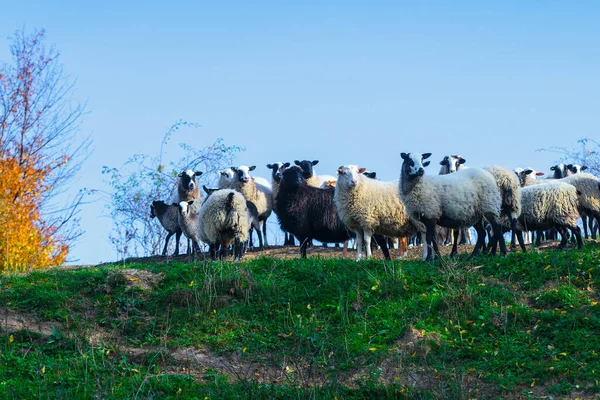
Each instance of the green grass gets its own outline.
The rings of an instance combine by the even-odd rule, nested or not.
[[[30,323],[24,329],[0,333],[0,398],[335,398],[478,398],[562,396],[596,398],[600,392],[600,308],[598,290],[600,248],[591,242],[581,251],[512,254],[504,258],[486,257],[429,263],[417,262],[352,261],[339,259],[280,260],[264,258],[242,263],[154,264],[130,264],[71,270],[59,270],[0,276],[0,319],[21,316]],[[125,268],[144,270],[163,277],[150,291],[129,287],[140,278],[129,279],[118,272]],[[35,323],[46,326],[44,331],[34,329]]]

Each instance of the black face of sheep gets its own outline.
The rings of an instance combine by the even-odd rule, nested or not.
[[[303,171],[300,167],[296,166],[291,167],[287,168],[283,171],[282,176],[282,185],[287,189],[296,189],[302,186],[304,180],[303,175]]]
[[[364,174],[363,175],[367,176],[367,177],[372,179],[376,179],[376,172],[372,172],[366,171],[362,173]]]
[[[194,172],[190,170],[186,170],[179,174],[178,176],[180,179],[180,183],[183,188],[190,191],[195,189],[197,185],[197,180],[195,179],[203,174],[203,172],[199,171]]]
[[[308,179],[312,177],[314,173],[313,168],[313,166],[318,164],[319,161],[317,160],[310,161],[306,160],[301,161],[295,160],[294,163],[302,169],[303,173],[303,178]]]
[[[281,178],[281,175],[280,170],[283,168],[284,164],[279,162],[274,163],[265,165],[268,166],[266,167],[272,170],[272,179],[276,182],[280,182]],[[288,165],[289,167],[289,163],[287,163]]]
[[[568,164],[566,167],[567,170],[570,171],[571,174],[576,174],[586,170],[589,167],[585,166],[580,166],[576,164]]]
[[[561,163],[551,167],[550,170],[554,172],[553,178],[556,179],[560,179],[565,177],[566,175],[566,171],[567,167],[563,164]]]
[[[402,169],[403,173],[410,177],[419,177],[424,175],[424,168],[430,164],[430,161],[422,162],[431,156],[431,153],[417,154],[419,153],[400,153],[403,160]]]

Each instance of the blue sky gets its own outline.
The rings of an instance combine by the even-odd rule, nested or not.
[[[101,165],[118,166],[134,153],[154,153],[168,127],[179,119],[201,123],[202,128],[182,133],[180,137],[199,148],[222,136],[228,144],[244,145],[247,150],[237,157],[236,164],[258,165],[256,175],[268,177],[267,162],[319,158],[318,173],[333,174],[340,164],[358,164],[378,172],[380,179],[395,180],[399,175],[400,152],[432,152],[435,161],[450,153],[461,153],[471,167],[496,164],[508,167],[529,166],[546,172],[559,155],[535,150],[552,146],[572,146],[581,137],[599,138],[600,124],[597,113],[600,84],[600,3],[590,1],[418,2],[309,2],[282,4],[278,2],[125,2],[108,0],[94,4],[78,1],[39,1],[13,2],[3,5],[0,26],[0,60],[7,60],[9,40],[5,39],[20,27],[47,29],[47,40],[60,50],[65,69],[76,80],[76,98],[89,106],[80,134],[93,136],[94,150],[72,190],[83,187],[103,189]],[[84,234],[70,253],[83,264],[114,260],[118,256],[107,240],[112,222],[103,216],[103,198],[82,210]],[[428,173],[438,173],[433,165]]]

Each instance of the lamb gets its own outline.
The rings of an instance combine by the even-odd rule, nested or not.
[[[179,178],[177,190],[177,197],[173,202],[179,203],[183,201],[187,202],[188,201],[198,199],[201,197],[197,181],[197,177],[201,176],[204,172],[198,171],[186,170],[178,175]]]
[[[297,237],[301,244],[300,249],[301,258],[306,258],[306,250],[309,242],[313,239],[327,243],[337,243],[346,241],[351,237],[351,233],[343,224],[338,215],[334,202],[334,189],[321,189],[307,185],[302,169],[297,166],[292,166],[283,170],[281,184],[275,202],[275,207],[278,211],[277,215],[281,228]]]
[[[194,200],[182,201],[178,203],[174,203],[173,205],[178,206],[178,223],[182,231],[185,235],[192,243],[191,249],[193,254],[196,254],[200,252],[199,241],[200,243],[200,235],[199,231],[200,229],[199,214],[201,203],[201,199],[198,198]]]
[[[579,202],[577,189],[572,185],[558,181],[557,182],[528,186],[521,189],[521,214],[518,219],[517,224],[517,236],[519,244],[524,252],[526,251],[525,247],[523,243],[522,232],[526,230],[542,230],[556,227],[561,234],[562,238],[560,246],[561,248],[565,246],[567,241],[567,229],[571,230],[576,237],[578,249],[582,247],[581,231],[577,223],[579,215]]]
[[[516,225],[517,219],[520,214],[521,205],[520,188],[519,180],[514,173],[503,167],[497,166],[485,167],[484,169],[491,173],[497,184],[498,190],[501,196],[502,200],[500,217],[504,227],[512,231],[511,247],[514,247],[516,231]],[[489,243],[493,246],[492,242]]]
[[[176,236],[176,242],[174,256],[179,255],[179,245],[182,232],[178,222],[178,207],[175,205],[168,205],[162,201],[153,201],[150,207],[151,211],[150,216],[152,218],[158,218],[159,222],[168,233],[165,240],[165,244],[162,253],[163,257],[166,255],[170,238],[175,234]]]
[[[356,261],[362,259],[362,246],[364,237],[367,260],[371,257],[371,236],[375,234],[395,237],[408,235],[418,231],[409,217],[404,206],[398,194],[397,183],[393,182],[384,182],[366,177],[362,173],[366,170],[355,165],[339,166],[338,173],[338,183],[335,188],[334,199],[338,214],[343,223],[356,234],[357,248]]]
[[[439,164],[441,165],[438,175],[444,175],[468,168],[463,165],[467,162],[461,155],[446,155]],[[462,228],[459,230],[454,230],[447,228],[445,234],[445,238],[443,242],[444,245],[453,244],[458,238],[458,234],[461,233],[461,238],[459,244],[463,245],[471,243],[470,231],[469,228]]]
[[[256,231],[259,241],[259,250],[264,250],[262,236],[260,229],[260,225],[258,215],[258,211],[254,203],[250,201],[246,200],[247,214],[249,229],[249,237],[253,229]],[[212,193],[222,189],[213,189],[203,186],[203,190],[204,190],[208,198]]]
[[[205,199],[200,209],[198,218],[200,223],[199,233],[201,240],[209,245],[211,258],[215,260],[218,253],[220,260],[227,256],[227,250],[229,245],[233,243],[234,253],[234,261],[238,261],[243,258],[244,248],[244,243],[248,237],[249,226],[248,221],[248,211],[245,198],[242,194],[232,189],[221,189],[214,192]]]
[[[272,195],[272,199],[273,211],[277,212],[275,199],[279,190],[281,179],[281,172],[286,168],[290,166],[289,162],[284,163],[280,162],[276,162],[271,164],[266,164],[267,168],[271,169],[272,178],[271,179]],[[293,235],[288,232],[284,231],[284,246],[295,246],[295,241]]]
[[[409,215],[418,223],[417,228],[422,231],[426,229],[427,253],[427,260],[434,260],[433,249],[439,257],[440,253],[437,243],[433,239],[436,224],[447,227],[456,228],[474,226],[478,234],[477,242],[472,254],[477,256],[484,245],[485,229],[483,225],[484,217],[491,224],[495,237],[500,243],[501,254],[506,255],[506,246],[502,237],[502,231],[500,223],[500,212],[502,201],[493,176],[487,171],[477,168],[471,168],[445,175],[429,176],[424,175],[424,168],[431,163],[422,161],[430,157],[431,153],[420,154],[416,153],[400,153],[403,160],[399,183],[399,189],[400,197],[404,203]],[[456,254],[456,241],[452,250],[451,256]]]
[[[256,205],[259,215],[259,221],[262,225],[264,246],[268,246],[268,242],[266,232],[267,229],[266,222],[272,211],[273,207],[272,191],[270,187],[267,187],[258,183],[251,177],[250,172],[254,170],[256,166],[249,167],[244,165],[231,168],[236,175],[232,188],[240,192],[246,200],[252,201]]]

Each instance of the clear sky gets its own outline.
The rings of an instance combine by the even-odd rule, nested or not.
[[[81,135],[92,135],[95,149],[72,190],[83,187],[103,189],[101,165],[118,166],[134,153],[154,153],[168,127],[179,119],[201,123],[203,128],[181,136],[198,148],[221,136],[228,143],[247,147],[238,157],[235,164],[257,165],[256,175],[269,177],[268,162],[319,158],[318,173],[333,175],[340,164],[358,164],[378,172],[380,179],[397,180],[400,166],[399,152],[431,152],[436,162],[451,153],[463,155],[471,167],[498,164],[508,167],[527,166],[546,172],[559,155],[535,150],[552,146],[571,146],[581,137],[599,138],[598,98],[600,84],[600,1],[402,2],[309,1],[299,2],[161,1],[103,1],[99,2],[39,0],[3,3],[0,15],[0,59],[7,60],[9,42],[6,38],[19,28],[46,28],[47,40],[60,50],[65,70],[76,79],[76,98],[89,104]],[[86,233],[75,245],[70,256],[86,263],[115,260],[118,256],[107,240],[112,221],[102,216],[104,198],[84,208],[82,226]],[[438,173],[435,162],[427,173]]]

